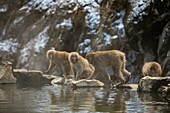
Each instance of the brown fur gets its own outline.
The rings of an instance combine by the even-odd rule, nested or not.
[[[109,84],[113,84],[113,83],[110,78],[110,75],[106,72],[105,68],[108,67],[112,67],[112,68],[114,72],[116,77],[120,83],[118,83],[118,85],[121,84],[128,82],[128,81],[130,77],[131,73],[126,70],[125,67],[126,60],[125,55],[124,53],[117,50],[111,50],[109,51],[92,52],[91,52],[86,55],[86,59],[88,59],[89,63],[90,63],[95,67],[95,71],[93,75],[90,79],[92,79],[100,73],[105,77]],[[127,77],[127,79],[125,82],[123,75]]]
[[[61,51],[49,50],[46,55],[47,55],[48,60],[49,58],[50,63],[49,67],[47,71],[45,71],[45,73],[49,73],[52,69],[53,70],[55,66],[59,66],[59,68],[61,72],[62,75],[69,75],[71,70],[70,64],[68,60],[69,53],[64,51]],[[50,54],[52,54],[52,58],[49,57]]]
[[[93,73],[95,69],[93,66],[94,65],[89,64],[89,63],[86,59],[81,56],[76,52],[71,52],[69,55],[69,59],[72,71],[73,71],[74,75],[74,79],[76,80],[81,79],[85,79],[91,76],[92,76]],[[77,58],[76,62],[73,62],[72,57],[73,56],[77,56]]]
[[[156,62],[148,62],[146,63],[145,63],[142,69],[142,72],[143,76],[147,76],[156,77],[160,77],[162,73],[162,70],[160,64],[159,64]]]

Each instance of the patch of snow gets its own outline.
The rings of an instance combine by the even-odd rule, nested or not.
[[[84,52],[81,50],[78,52],[81,54]]]
[[[87,53],[91,51],[91,47],[90,42],[91,44],[91,39],[85,39],[84,42],[79,44],[79,47],[80,51],[78,51],[82,54],[83,53]],[[88,46],[84,48],[84,51],[83,49],[84,45],[88,45]]]
[[[89,0],[89,4],[92,4],[87,6],[84,8],[84,9],[89,12],[86,16],[85,19],[86,22],[88,27],[92,28],[93,29],[99,25],[100,21],[100,10],[98,8],[101,6],[98,4],[93,0]]]
[[[17,43],[16,39],[10,38],[11,39],[1,41],[0,44],[0,50],[3,51],[11,52],[15,53],[17,51],[18,41]]]
[[[53,9],[55,10],[55,6],[59,5],[62,1],[62,0],[61,1],[59,0],[53,1],[55,0],[31,0],[31,1],[27,3],[27,4],[20,8],[20,10],[28,10],[26,11],[27,13],[34,8],[36,10],[42,11],[45,10],[50,9],[49,11],[47,11],[47,13],[48,15],[50,11],[51,10],[52,11],[51,9]]]
[[[89,53],[91,50],[91,46],[90,45],[87,47],[85,47],[84,52],[85,53]]]
[[[117,25],[116,26],[119,30],[124,28],[123,19],[123,18],[125,14],[125,10],[123,10],[118,14],[121,15],[121,18],[115,21],[115,23],[120,23]]]
[[[91,43],[91,39],[85,39],[84,42],[85,45],[87,45]]]
[[[28,9],[28,6],[24,6],[20,8],[20,12],[22,10]]]
[[[144,9],[148,7],[152,1],[150,0],[139,0],[135,1],[133,0],[130,2],[134,2],[132,6],[132,10],[129,15],[128,18],[128,23],[132,20],[133,20],[134,17],[139,16],[141,17],[144,13],[145,16],[146,14],[144,11],[143,13]],[[140,14],[141,13],[143,14]]]
[[[115,39],[118,38],[118,35],[116,35],[112,36],[108,34],[103,32],[104,37],[105,35],[104,40],[106,45],[110,45],[111,43],[111,39]]]
[[[83,49],[84,43],[80,43],[79,46],[80,49]]]
[[[53,50],[55,50],[55,48],[53,47],[50,48]]]
[[[20,17],[16,19],[15,19],[13,23],[14,23],[14,26],[16,24],[23,19],[23,16]]]
[[[1,9],[0,7],[0,12],[7,12],[8,8],[8,5],[3,5]]]
[[[56,25],[56,28],[62,27],[63,29],[64,26],[68,26],[66,27],[71,28],[72,27],[72,23],[71,18],[67,19],[68,20],[64,19],[65,20],[61,23]]]
[[[27,43],[21,51],[22,59],[21,63],[23,63],[28,60],[29,55],[30,55],[32,50],[34,50],[34,52],[40,52],[40,48],[44,48],[48,41],[49,37],[47,34],[47,29],[48,31],[49,27],[48,25],[43,31],[39,33],[36,37]]]

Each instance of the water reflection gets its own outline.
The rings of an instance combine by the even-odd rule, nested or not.
[[[126,111],[126,107],[125,102],[126,101],[130,100],[130,93],[129,91],[125,89],[125,90],[120,89],[120,90],[115,89],[111,90],[109,89],[105,89],[99,92],[96,92],[95,97],[95,111],[105,112],[109,112],[118,111],[124,112]]]
[[[9,113],[18,112],[16,113],[23,112],[71,112],[125,112],[129,112],[127,113],[136,112],[161,112],[165,113],[168,112],[169,108],[168,102],[156,94],[139,94],[135,91],[132,91],[128,89],[116,89],[88,88],[82,88],[74,90],[72,88],[68,87],[62,87],[52,86],[50,85],[36,88],[34,87],[26,87],[22,88],[15,85],[16,84],[13,84],[9,85],[0,85],[0,112],[11,112]]]

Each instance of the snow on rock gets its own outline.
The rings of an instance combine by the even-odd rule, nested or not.
[[[91,50],[91,46],[90,45],[84,49],[84,53],[89,53]]]
[[[10,38],[11,39],[4,40],[0,42],[0,51],[5,51],[15,53],[17,51],[18,41],[17,43],[16,39]]]
[[[91,51],[91,44],[90,46],[91,42],[91,39],[85,39],[84,42],[83,42],[79,44],[80,51],[81,55],[83,53],[87,53]]]
[[[85,45],[87,45],[91,43],[91,39],[85,39],[84,42]]]
[[[29,10],[32,10],[34,7],[35,10],[39,10],[40,11],[47,10],[47,11],[48,14],[49,12],[52,11],[52,8],[55,12],[55,7],[60,4],[62,0],[61,1],[59,0],[53,1],[55,0],[31,0],[31,1],[27,3],[27,4],[20,8],[20,10],[26,10],[27,13],[31,11]],[[49,11],[47,9],[51,10]]]
[[[22,59],[21,63],[22,62],[23,63],[28,60],[29,55],[30,55],[32,50],[34,50],[34,52],[40,52],[40,48],[44,48],[47,42],[48,42],[49,36],[47,34],[47,30],[49,29],[48,25],[43,31],[39,33],[36,37],[27,43],[21,51]]]
[[[119,29],[119,30],[124,28],[123,19],[123,18],[125,14],[125,10],[123,10],[119,13],[118,14],[118,15],[122,15],[120,16],[122,17],[114,22],[119,24],[115,26]]]
[[[22,16],[20,17],[19,17],[16,19],[15,19],[13,23],[14,23],[14,25],[18,23],[22,20],[23,20],[24,17]]]
[[[0,8],[0,12],[7,12],[8,6],[9,5],[4,5]]]
[[[118,35],[116,35],[112,36],[108,34],[103,32],[104,37],[105,35],[104,40],[106,45],[110,45],[111,43],[111,39],[115,39],[118,38]]]
[[[146,12],[145,14],[144,9],[148,7],[152,1],[153,0],[136,0],[138,1],[135,0],[130,1],[133,3],[132,7],[132,11],[130,13],[128,17],[128,22],[127,20],[128,23],[131,22],[131,21],[134,17],[139,16],[139,18],[143,16],[141,15],[146,15]],[[136,20],[135,23],[136,25]]]
[[[56,28],[62,27],[62,29],[65,25],[66,26],[69,28],[73,27],[72,26],[71,18],[67,19],[68,20],[64,19],[65,20],[61,23],[56,25]]]

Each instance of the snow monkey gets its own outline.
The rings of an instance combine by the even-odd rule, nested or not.
[[[68,58],[70,62],[71,68],[74,74],[74,79],[76,80],[90,78],[88,77],[92,76],[93,73],[95,69],[93,66],[93,65],[90,64],[87,59],[86,59],[81,56],[76,52],[72,52],[69,54],[69,58]]]
[[[50,71],[54,69],[55,66],[59,66],[59,68],[61,72],[62,76],[66,77],[64,76],[67,75],[71,74],[71,69],[70,64],[68,60],[69,53],[64,51],[58,51],[52,50],[48,50],[47,54],[46,55],[50,62],[47,72],[46,70],[45,73],[49,73]]]
[[[113,85],[113,81],[110,79],[110,75],[107,73],[105,68],[107,67],[111,67],[113,70],[116,77],[119,82],[117,85],[121,85],[128,82],[131,76],[131,73],[126,70],[125,68],[126,60],[125,55],[124,53],[117,50],[111,50],[107,51],[94,52],[90,52],[86,55],[86,59],[88,59],[89,63],[90,63],[95,67],[95,71],[93,75],[92,75],[90,79],[92,79],[98,76],[99,73],[102,73],[99,75],[103,75],[103,76],[107,81],[109,84]],[[127,77],[126,82],[125,80],[123,76],[123,75]]]
[[[160,77],[162,73],[161,67],[160,64],[159,64],[156,62],[148,62],[146,63],[145,63],[142,69],[142,72],[143,76],[147,76],[156,77]]]

